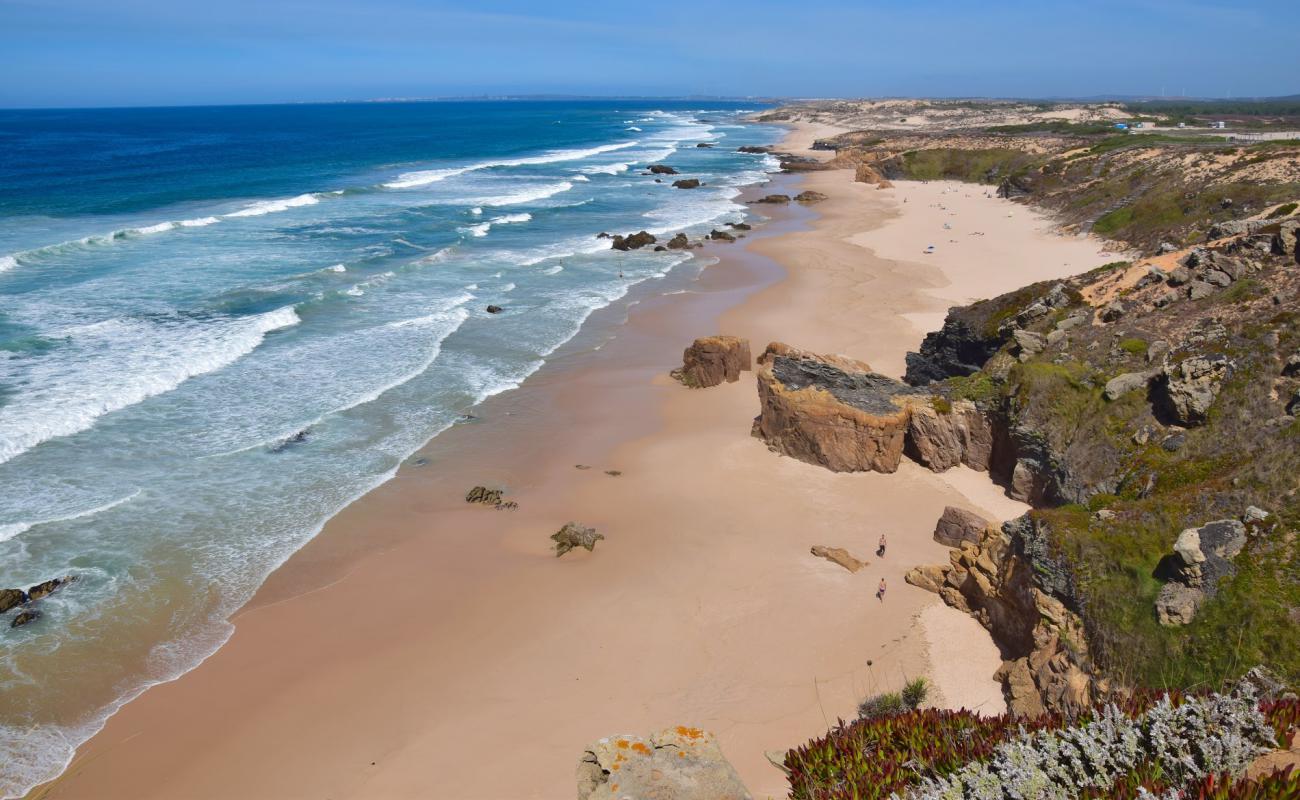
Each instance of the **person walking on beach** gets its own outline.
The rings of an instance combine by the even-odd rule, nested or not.
[[[878,589],[876,595],[878,600],[882,603],[886,590],[886,580],[882,577],[880,581]]]
[[[886,548],[886,534],[882,533],[879,540],[878,550],[876,551],[877,556],[883,558],[885,554]]]

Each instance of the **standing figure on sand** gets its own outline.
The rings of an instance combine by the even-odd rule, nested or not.
[[[876,552],[877,557],[882,558],[884,557],[886,549],[886,534],[882,533],[879,540],[878,548]]]
[[[876,595],[878,601],[882,602],[885,595],[886,589],[886,580],[882,577],[880,581]]]

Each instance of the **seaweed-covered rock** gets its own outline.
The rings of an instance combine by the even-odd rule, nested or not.
[[[689,248],[689,241],[685,233],[679,232],[670,239],[666,244],[666,248],[670,250],[680,250]]]
[[[27,593],[19,589],[4,589],[0,591],[0,613],[6,612],[29,601]]]
[[[695,728],[678,725],[645,738],[628,735],[604,738],[587,748],[577,767],[577,800],[623,800],[627,798],[642,798],[658,800],[753,800],[734,769],[726,759],[712,734]]]
[[[719,335],[696,339],[683,353],[683,367],[672,372],[672,376],[687,386],[693,388],[707,388],[726,382],[739,381],[740,373],[751,369],[752,359],[749,340],[733,336]]]
[[[804,204],[814,204],[828,199],[824,193],[812,190],[805,190],[794,197],[794,201]]]
[[[712,229],[709,235],[709,239],[716,241],[721,241],[730,243],[735,241],[736,239],[735,235],[727,232],[716,229]]]
[[[34,609],[23,609],[14,617],[10,624],[10,628],[18,628],[35,621],[41,617],[41,611]]]
[[[702,185],[700,180],[695,178],[689,179],[680,179],[673,182],[672,187],[680,189],[692,189],[700,187]]]
[[[902,455],[912,406],[931,403],[929,393],[871,371],[869,364],[845,357],[813,354],[781,343],[771,343],[760,359],[757,372],[761,414],[755,420],[753,433],[775,451],[837,471],[896,471]]]
[[[612,249],[623,251],[627,251],[641,248],[656,243],[656,237],[645,231],[641,231],[627,236],[616,235],[612,237]]]
[[[657,164],[649,166],[648,170],[651,174],[662,175],[675,175],[679,172],[674,168],[670,166],[661,164]]]
[[[753,202],[769,204],[786,204],[791,202],[791,196],[784,194],[769,194]]]
[[[593,551],[597,541],[605,539],[603,535],[596,532],[594,528],[587,527],[574,522],[568,522],[559,531],[550,537],[555,542],[556,556],[559,557],[578,547],[584,548],[589,552]]]
[[[29,602],[43,599],[68,584],[76,580],[76,575],[70,575],[55,578],[48,580],[31,587],[27,593]]]

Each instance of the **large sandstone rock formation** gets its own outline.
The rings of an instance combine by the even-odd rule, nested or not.
[[[933,535],[935,541],[946,546],[958,548],[968,542],[978,544],[992,524],[989,520],[971,511],[957,507],[947,506],[936,525]]]
[[[1002,681],[1009,710],[1016,715],[1035,716],[1047,711],[1069,712],[1089,705],[1098,690],[1089,675],[1090,660],[1081,618],[1038,585],[1042,580],[1026,550],[1023,530],[1029,522],[1024,517],[999,528],[991,525],[985,528],[976,542],[966,541],[950,552],[950,564],[915,568],[905,575],[907,582],[938,594],[949,605],[972,615],[988,629],[1006,658],[995,676]]]
[[[687,386],[693,388],[707,388],[726,382],[739,381],[740,373],[751,369],[752,358],[749,340],[733,336],[719,335],[696,339],[683,353],[683,367],[672,372],[672,376]]]
[[[959,464],[981,471],[988,471],[992,456],[994,435],[988,417],[969,400],[959,400],[951,403],[948,410],[942,413],[931,405],[913,404],[909,423],[908,455],[935,472],[942,472]]]
[[[873,372],[866,363],[841,356],[818,355],[779,343],[771,343],[760,358],[757,372],[761,411],[754,423],[753,433],[775,451],[837,471],[876,471],[890,473],[896,471],[902,455],[912,408],[932,401],[929,393]]]
[[[835,547],[828,547],[820,545],[816,545],[811,548],[811,554],[837,564],[852,573],[856,573],[866,566],[867,562],[862,561],[853,556],[846,549]]]
[[[647,738],[620,736],[601,739],[586,750],[577,768],[577,800],[652,800],[753,800],[736,772],[723,755],[713,734],[692,727],[679,726],[661,731]]]

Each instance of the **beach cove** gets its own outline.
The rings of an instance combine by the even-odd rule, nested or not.
[[[1046,220],[970,185],[903,182],[888,190],[854,182],[851,170],[833,170],[779,179],[747,195],[815,190],[829,197],[813,207],[760,207],[773,218],[737,244],[709,246],[718,261],[669,295],[650,287],[596,313],[626,320],[610,337],[580,334],[518,389],[489,399],[476,409],[477,422],[450,428],[417,454],[424,460],[346,508],[272,576],[234,620],[235,633],[220,651],[177,681],[155,687],[117,713],[80,751],[64,776],[36,794],[45,797],[353,797],[544,798],[569,796],[581,748],[601,736],[688,724],[711,730],[756,797],[784,796],[784,777],[766,758],[822,733],[866,696],[923,674],[935,681],[940,705],[999,711],[998,652],[980,625],[901,579],[908,568],[947,559],[930,534],[944,505],[960,505],[1002,520],[1023,512],[982,474],[960,469],[939,476],[906,459],[896,474],[838,474],[771,453],[748,432],[758,405],[752,378],[706,390],[686,390],[666,375],[694,337],[722,333],[747,337],[758,352],[770,341],[859,358],[891,376],[950,305],[1082,271],[1111,259],[1093,240],[1058,237]],[[572,519],[606,535],[594,551],[555,559],[548,535]],[[505,487],[518,511],[493,511],[464,503],[465,490],[477,484]],[[842,547],[871,563],[856,575],[808,554],[812,545]],[[781,148],[804,153],[825,128],[795,127]],[[872,555],[882,532],[891,543],[884,560]],[[890,588],[882,603],[872,595],[882,577]]]

